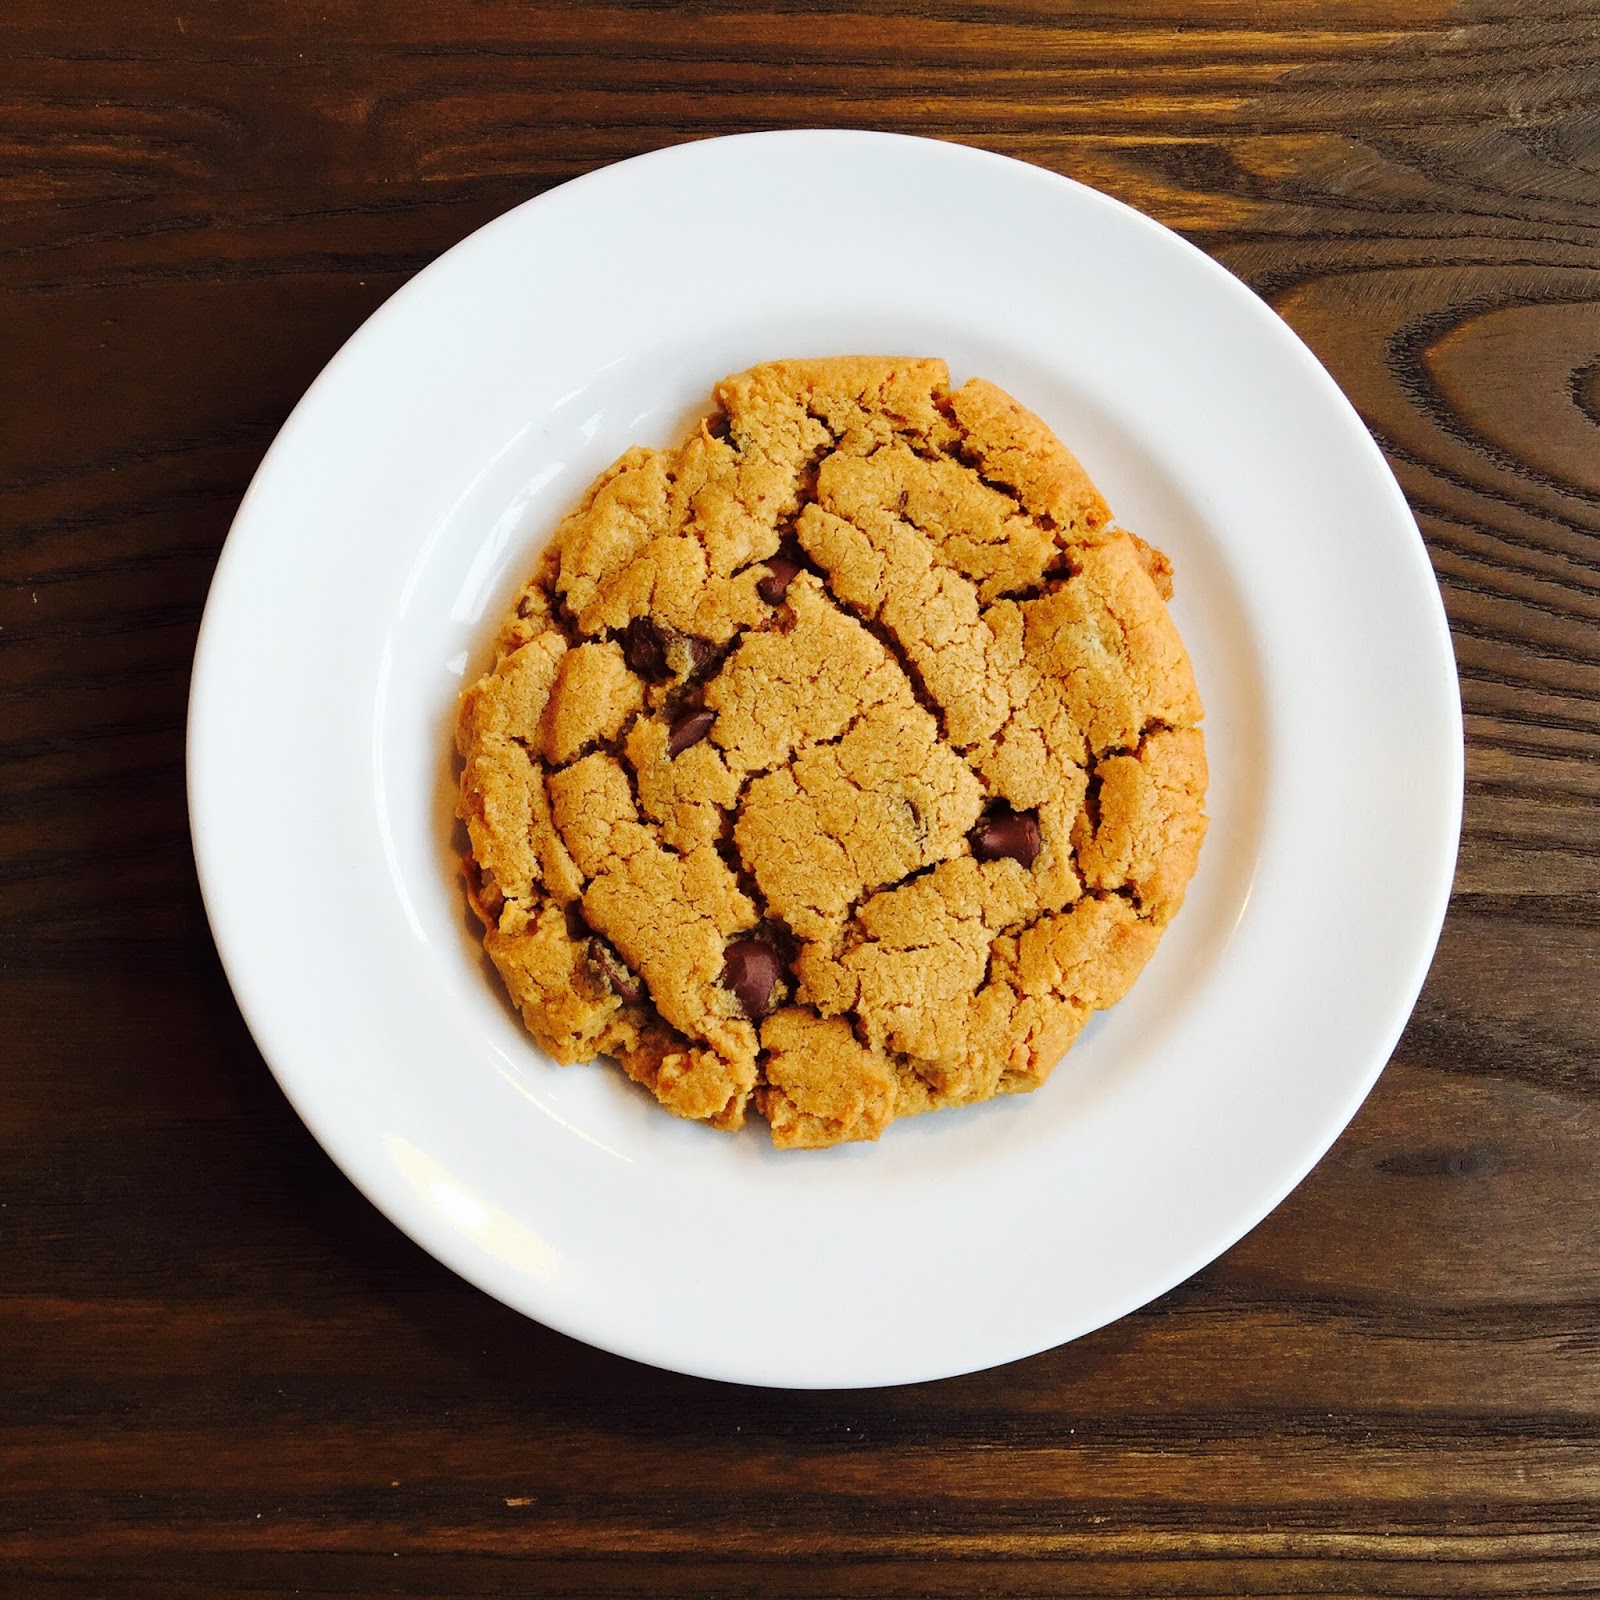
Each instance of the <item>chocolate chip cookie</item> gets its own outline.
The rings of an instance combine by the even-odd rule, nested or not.
[[[1160,552],[1119,528],[1081,466],[1036,416],[982,379],[952,389],[942,361],[852,357],[770,363],[724,380],[703,423],[675,450],[630,449],[565,520],[495,640],[495,667],[463,694],[457,730],[469,892],[489,954],[537,1041],[563,1063],[609,1055],[675,1114],[736,1130],[753,1104],[781,1147],[876,1138],[894,1117],[1037,1087],[1094,1012],[1124,995],[1181,903],[1205,833],[1201,708],[1188,659],[1166,608],[1172,571]]]

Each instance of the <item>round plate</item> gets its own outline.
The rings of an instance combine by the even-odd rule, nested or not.
[[[212,587],[197,655],[188,729],[193,839],[211,925],[246,1022],[288,1096],[335,1161],[404,1231],[477,1286],[568,1334],[649,1363],[734,1381],[816,1387],[892,1384],[979,1369],[1075,1338],[1166,1291],[1231,1245],[1285,1196],[1329,1146],[1375,1081],[1414,1003],[1442,922],[1459,828],[1463,762],[1458,692],[1440,595],[1406,503],[1356,414],[1295,335],[1235,279],[1166,229],[1102,195],[1036,168],[961,146],[858,132],[789,132],[698,142],[616,165],[527,203],[471,236],[394,295],[331,362],[282,429],[239,510]],[[526,1035],[482,955],[456,876],[450,735],[457,692],[488,664],[489,634],[562,513],[627,445],[675,443],[722,375],[770,358],[859,352],[930,355],[997,382],[1046,419],[1086,465],[1119,519],[1167,551],[1176,567],[1176,615],[1206,703],[1213,826],[1185,907],[1127,1000],[1097,1019],[1040,1092],[894,1124],[879,1144],[777,1154],[758,1123],[734,1137],[672,1119],[609,1065],[555,1067]]]

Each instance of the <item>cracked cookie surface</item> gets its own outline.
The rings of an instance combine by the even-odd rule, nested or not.
[[[675,1114],[736,1130],[753,1106],[782,1147],[876,1138],[893,1118],[1037,1087],[1091,1016],[1126,993],[1181,903],[1204,837],[1205,758],[1193,672],[1170,616],[1171,568],[1161,553],[1120,528],[1079,464],[1038,418],[982,379],[952,389],[942,361],[853,357],[771,363],[724,380],[703,423],[675,450],[628,450],[565,520],[495,640],[495,666],[462,695],[457,727],[468,888],[490,956],[535,1038],[563,1063],[609,1055]]]

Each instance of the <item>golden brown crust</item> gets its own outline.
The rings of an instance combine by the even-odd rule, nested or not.
[[[1160,552],[1118,528],[1083,468],[1036,417],[982,379],[952,391],[942,362],[852,357],[759,366],[717,386],[714,413],[675,451],[628,450],[568,517],[496,639],[496,666],[463,694],[457,728],[471,900],[486,925],[485,946],[538,1041],[563,1062],[608,1053],[675,1114],[735,1129],[753,1101],[782,1147],[876,1138],[892,1118],[1038,1086],[1093,1012],[1122,997],[1180,904],[1204,835],[1205,761],[1195,681],[1166,607],[1172,569]]]

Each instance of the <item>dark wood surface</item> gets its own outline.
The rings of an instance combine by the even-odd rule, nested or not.
[[[0,28],[0,1593],[27,1597],[339,1595],[1573,1595],[1600,1592],[1600,6],[1588,0],[1440,5],[1427,0],[1129,0],[940,6],[906,0],[579,7],[490,1],[6,0]],[[580,1347],[491,1303],[407,1243],[333,1169],[274,1087],[230,1000],[199,908],[185,828],[182,758],[187,670],[210,573],[243,486],[294,399],[358,322],[421,265],[503,208],[602,163],[689,137],[794,124],[868,125],[984,144],[1099,185],[1180,229],[1262,292],[1319,353],[1377,434],[1422,522],[1456,633],[1469,735],[1467,818],[1455,897],[1434,971],[1392,1064],[1346,1136],[1293,1198],[1236,1249],[1164,1300],[1079,1343],[1001,1370],[910,1390],[785,1395],[666,1376]]]

